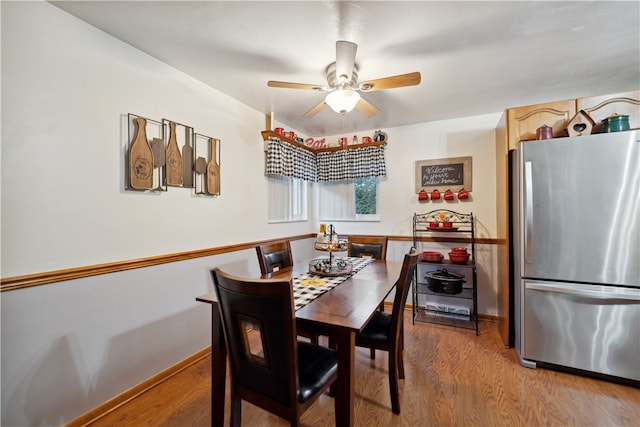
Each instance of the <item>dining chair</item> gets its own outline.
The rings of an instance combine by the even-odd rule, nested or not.
[[[229,353],[231,370],[231,425],[240,427],[241,423],[241,404],[244,400],[287,420],[293,426],[297,426],[301,415],[318,397],[337,380],[337,354],[334,350],[314,344],[297,340],[293,295],[290,281],[283,279],[246,279],[230,275],[217,268],[211,271],[219,306],[223,329]]]
[[[369,322],[362,331],[356,334],[355,345],[359,347],[388,351],[388,371],[392,410],[396,414],[400,414],[400,406],[398,386],[398,379],[405,379],[403,362],[404,338],[403,330],[405,305],[410,286],[415,274],[418,257],[418,252],[413,246],[410,252],[405,254],[401,272],[395,286],[395,294],[392,311],[390,314],[384,312],[376,311]]]
[[[348,240],[349,241],[348,248],[348,256],[353,257],[370,257],[377,260],[386,260],[386,251],[388,238],[385,236],[350,236]],[[370,348],[370,358],[375,360],[375,348]],[[384,312],[384,302],[379,305],[379,310]]]
[[[293,260],[291,248],[289,241],[272,243],[256,246],[261,273],[264,276],[271,273],[283,272],[291,270],[293,267]],[[310,339],[313,344],[318,344],[319,340],[319,335],[315,333],[304,330],[299,330],[299,335],[303,336]]]
[[[378,260],[386,260],[387,239],[389,239],[385,236],[349,236],[348,255],[350,257],[363,257],[368,256]]]
[[[289,240],[282,242],[272,243],[256,246],[261,273],[263,275],[279,271],[284,271],[292,269],[293,265],[293,260],[291,248]]]

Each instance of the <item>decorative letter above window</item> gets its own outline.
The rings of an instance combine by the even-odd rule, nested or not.
[[[321,151],[316,153],[273,138],[269,138],[267,146],[265,175],[281,175],[309,181],[336,181],[370,177],[386,177],[386,168],[384,152],[384,146],[372,146],[354,149],[344,149],[336,151]]]

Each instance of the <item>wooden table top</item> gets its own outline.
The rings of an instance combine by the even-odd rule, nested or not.
[[[362,330],[378,307],[393,288],[402,268],[402,261],[374,261],[345,281],[296,311],[296,319],[305,321],[358,331]],[[287,279],[308,272],[308,262],[294,266],[291,270],[280,273],[273,273],[262,278]],[[197,301],[211,303],[218,302],[214,291],[207,294],[197,297]]]
[[[396,261],[377,261],[371,263],[339,285],[323,294],[297,311],[295,316],[299,320],[304,320],[314,323],[330,324],[334,327],[339,327],[357,331],[362,330],[378,307],[393,288],[402,268],[402,262]]]

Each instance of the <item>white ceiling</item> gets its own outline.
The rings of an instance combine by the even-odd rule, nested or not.
[[[265,114],[273,111],[276,120],[306,136],[332,135],[497,112],[510,107],[640,89],[640,2],[522,1],[505,2],[417,1],[381,1],[359,2],[335,1],[194,1],[52,1],[60,8]],[[302,119],[303,114],[325,97],[323,92],[266,87],[269,80],[326,85],[325,69],[335,58],[336,40],[348,40],[358,44],[356,59],[361,81],[418,71],[422,76],[421,85],[366,93],[364,97],[382,111],[370,119],[356,109],[343,117],[327,108],[311,119]]]

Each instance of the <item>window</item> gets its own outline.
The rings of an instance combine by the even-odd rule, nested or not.
[[[307,221],[307,182],[303,180],[277,175],[267,175],[268,185],[268,223],[303,221]]]
[[[341,181],[323,182],[319,183],[319,198],[318,202],[319,206],[319,220],[325,220],[366,221],[375,221],[379,220],[379,215],[377,211],[377,191],[378,177],[369,177],[351,180]]]
[[[368,177],[354,180],[355,192],[356,215],[377,215],[377,177]]]

